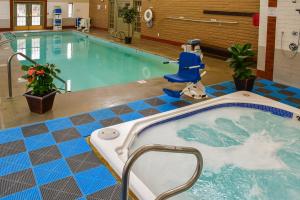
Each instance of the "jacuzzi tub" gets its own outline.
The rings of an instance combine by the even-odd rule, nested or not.
[[[200,150],[204,159],[204,169],[201,177],[194,187],[187,192],[173,199],[246,199],[298,199],[300,194],[300,110],[249,92],[238,92],[232,94],[195,104],[182,108],[110,127],[121,133],[117,138],[109,140],[101,139],[98,134],[105,129],[96,130],[91,136],[91,143],[96,148],[117,174],[121,177],[122,171],[129,154],[139,147],[148,144],[162,144],[194,147]],[[195,160],[185,155],[170,155],[166,153],[150,153],[142,156],[133,169],[130,178],[130,188],[140,200],[152,200],[161,192],[183,183],[194,171]]]

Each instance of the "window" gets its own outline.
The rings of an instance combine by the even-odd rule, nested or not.
[[[71,18],[73,17],[73,3],[68,3],[68,17]]]
[[[141,0],[134,0],[134,9],[135,7],[138,13],[137,18],[136,16],[135,24],[134,28],[136,32],[141,32],[141,18],[142,2]]]
[[[41,25],[41,4],[32,4],[32,25]]]
[[[27,14],[26,8],[26,4],[17,4],[17,26],[26,26],[26,14],[27,16],[26,12]]]

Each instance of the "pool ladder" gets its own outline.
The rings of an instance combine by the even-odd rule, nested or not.
[[[201,153],[197,149],[189,147],[183,147],[173,146],[161,145],[155,144],[157,145],[146,145],[141,147],[134,152],[129,158],[125,164],[122,175],[122,187],[121,200],[128,200],[129,180],[130,170],[131,172],[132,167],[136,160],[144,154],[150,152],[161,152],[176,153],[191,154],[195,156],[197,160],[197,163],[195,171],[191,178],[185,183],[175,188],[169,190],[159,195],[155,200],[163,200],[169,198],[185,191],[191,188],[196,182],[200,176],[202,171],[203,165],[203,158]]]
[[[8,82],[8,88],[9,94],[9,98],[12,98],[12,82],[11,67],[11,63],[13,58],[18,55],[21,56],[36,66],[40,65],[39,64],[24,54],[20,52],[16,52],[18,53],[15,53],[9,57],[7,65]],[[66,81],[61,78],[57,76],[54,76],[55,78],[64,84],[64,89],[63,89],[66,94],[68,91],[68,85]]]
[[[2,34],[0,34],[0,46],[1,46],[5,44],[10,43],[12,41],[16,40],[16,35],[14,33],[10,32],[6,32]],[[7,39],[2,41],[2,38],[5,38],[2,36],[6,34],[7,36],[4,37]]]

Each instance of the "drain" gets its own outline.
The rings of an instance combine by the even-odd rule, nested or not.
[[[107,128],[105,129],[99,130],[98,135],[99,138],[105,140],[111,140],[117,138],[120,134],[118,130],[111,128]]]

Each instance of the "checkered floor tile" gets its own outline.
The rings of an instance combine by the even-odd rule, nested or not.
[[[254,88],[252,92],[280,102],[298,108],[300,108],[300,89],[298,88],[288,86],[276,83],[273,82],[268,80],[262,79],[257,79]],[[219,84],[213,85],[207,87],[207,91],[211,97],[217,97],[236,92],[234,83],[231,81],[227,82],[224,82]]]
[[[90,147],[85,141],[85,137],[89,136],[94,130],[105,127],[167,111],[188,105],[191,103],[181,99],[177,99],[165,95],[161,96],[129,103],[128,104],[81,114],[67,118],[56,119],[40,123],[0,131],[0,200],[37,200],[41,199],[48,200],[82,199],[95,200],[115,200],[120,199],[120,186],[110,172],[99,160],[92,151]],[[300,108],[300,89],[290,87],[278,84],[267,80],[259,79],[255,85],[254,92],[281,102]],[[216,85],[208,86],[207,91],[211,97],[216,97],[235,92],[235,90],[233,82],[226,82]]]
[[[0,199],[15,199],[26,200],[39,199],[50,200],[54,199],[61,200],[79,199],[98,200],[115,200],[120,199],[120,186],[110,172],[99,160],[92,151],[90,147],[85,140],[85,137],[90,135],[94,130],[132,120],[137,119],[191,104],[184,100],[176,99],[165,96],[160,96],[110,108],[82,114],[65,118],[56,119],[40,123],[0,131]]]

